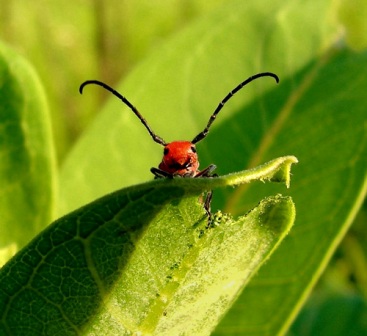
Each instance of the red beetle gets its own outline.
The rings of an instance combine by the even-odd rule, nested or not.
[[[151,171],[156,178],[172,178],[176,176],[185,177],[213,177],[212,172],[217,168],[213,163],[201,171],[198,170],[199,166],[198,156],[196,150],[195,144],[205,138],[209,132],[209,128],[224,105],[231,97],[249,83],[258,78],[268,76],[273,77],[278,84],[279,78],[275,74],[268,72],[263,72],[250,77],[238,85],[230,92],[226,96],[219,104],[211,116],[204,130],[197,135],[192,141],[175,141],[168,143],[153,132],[147,122],[135,107],[124,97],[118,92],[103,82],[96,80],[88,80],[81,84],[79,90],[81,94],[85,85],[94,84],[101,86],[116,96],[131,109],[147,129],[153,140],[164,147],[163,157],[162,161],[157,168],[153,167]],[[213,192],[209,192],[204,203],[204,207],[210,218],[210,204]]]

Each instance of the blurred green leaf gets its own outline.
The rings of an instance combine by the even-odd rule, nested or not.
[[[1,220],[0,231],[0,265],[6,261],[10,254],[30,241],[30,239],[50,222],[53,215],[55,186],[54,155],[51,137],[49,118],[43,90],[36,75],[30,65],[18,55],[3,44],[0,44],[0,145],[0,216]]]
[[[290,197],[275,196],[266,198],[248,214],[234,220],[228,215],[217,213],[209,228],[207,216],[199,197],[203,191],[221,186],[243,183],[255,179],[274,179],[286,182],[289,178],[291,164],[296,162],[295,157],[277,159],[250,171],[217,178],[187,179],[161,179],[115,192],[100,199],[56,221],[37,237],[0,270],[0,335],[72,335],[94,333],[106,335],[122,335],[135,333],[164,335],[183,334],[208,335],[251,277],[275,249],[291,228],[295,217],[295,207]]]
[[[338,3],[339,6],[337,15],[340,20],[344,26],[346,43],[352,48],[356,50],[362,51],[367,48],[367,22],[365,18],[367,17],[367,2],[363,0],[343,0]]]
[[[99,110],[100,102],[105,100],[106,94],[102,92],[94,97],[82,101],[77,93],[78,84],[85,79],[86,74],[92,77],[100,77],[112,84],[124,76],[150,51],[157,49],[170,35],[198,17],[225,2],[224,0],[170,0],[156,0],[153,7],[150,0],[123,1],[117,0],[67,1],[34,1],[1,1],[0,20],[0,39],[11,45],[28,59],[36,68],[45,88],[49,103],[58,158],[61,163],[73,143]]]
[[[305,308],[299,316],[289,332],[289,336],[293,335],[298,336],[306,336],[310,335],[327,336],[331,335],[336,336],[359,336],[367,334],[367,302],[362,298],[352,294],[347,295],[338,293],[332,293],[322,294],[316,292],[312,297],[313,299]]]

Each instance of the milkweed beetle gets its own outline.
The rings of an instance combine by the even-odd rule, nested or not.
[[[192,141],[175,141],[168,143],[156,134],[152,130],[145,119],[135,107],[123,96],[118,92],[103,82],[96,80],[88,80],[82,83],[78,91],[82,94],[84,86],[91,84],[99,85],[110,92],[118,98],[131,109],[145,127],[154,141],[164,147],[163,158],[157,169],[154,167],[150,170],[156,178],[172,178],[176,176],[183,177],[214,177],[213,171],[217,168],[213,163],[203,170],[199,171],[199,163],[195,145],[197,143],[205,138],[209,132],[209,130],[217,115],[229,99],[246,85],[256,79],[262,77],[273,77],[278,84],[279,80],[278,76],[270,72],[265,72],[254,75],[237,85],[233,90],[229,92],[219,104],[212,114],[204,130],[197,135]],[[210,219],[211,218],[210,205],[212,197],[212,191],[207,193],[204,203],[204,207]]]

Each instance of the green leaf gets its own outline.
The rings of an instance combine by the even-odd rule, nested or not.
[[[161,179],[124,189],[104,197],[58,220],[45,230],[0,270],[0,335],[69,335],[86,334],[121,335],[135,333],[166,335],[186,333],[200,335],[208,335],[248,281],[275,249],[291,228],[295,217],[295,207],[290,197],[276,196],[265,199],[247,215],[234,219],[228,215],[217,213],[208,228],[208,219],[200,199],[204,190],[243,183],[256,179],[272,179],[289,181],[290,165],[298,161],[293,157],[284,157],[272,161],[253,170],[216,178],[186,179]],[[289,174],[278,174],[282,171]]]
[[[305,308],[301,313],[292,327],[289,335],[312,335],[327,336],[331,335],[336,336],[352,335],[356,336],[361,335],[366,335],[367,331],[366,317],[367,311],[367,303],[365,299],[354,294],[328,293],[316,293],[312,296],[313,300],[308,304],[306,304]]]
[[[0,242],[0,266],[4,263],[12,253],[29,242],[31,238],[49,223],[53,215],[54,201],[54,156],[51,138],[50,126],[44,94],[38,79],[30,65],[14,52],[10,50],[4,45],[0,43],[0,95],[1,99],[0,110],[0,214],[1,221]]]
[[[367,23],[365,19],[367,15],[367,3],[362,0],[354,0],[350,1],[344,0],[339,3],[338,14],[339,19],[343,23],[345,31],[346,38],[346,42],[352,48],[356,50],[363,51],[367,46]]]
[[[212,163],[217,165],[219,174],[241,170],[245,167],[253,167],[274,157],[292,154],[297,156],[301,163],[295,170],[294,187],[291,192],[297,206],[297,227],[269,262],[264,266],[217,330],[218,334],[236,334],[273,335],[285,332],[319,277],[335,249],[349,227],[366,194],[366,98],[367,59],[366,52],[356,53],[349,50],[343,44],[343,24],[337,20],[339,11],[333,1],[234,1],[191,26],[156,52],[132,72],[119,89],[142,113],[156,132],[166,140],[191,139],[203,129],[211,113],[227,92],[248,76],[261,71],[271,71],[280,76],[280,86],[265,78],[253,83],[231,99],[215,121],[207,138],[197,146],[202,168]],[[161,159],[161,153],[134,115],[113,96],[110,102],[70,155],[61,172],[62,185],[60,213],[64,213],[111,190],[148,179],[150,167],[157,166]],[[213,207],[237,214],[245,212],[266,195],[277,193],[279,188],[255,183],[238,189],[233,193],[227,190],[220,190],[214,194]],[[93,97],[100,88],[91,88],[87,93]],[[81,99],[88,99],[86,91]]]

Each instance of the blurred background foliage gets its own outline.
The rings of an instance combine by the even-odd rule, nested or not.
[[[44,84],[52,116],[56,147],[59,164],[62,164],[64,158],[69,149],[100,108],[102,103],[109,95],[101,90],[99,97],[95,96],[81,100],[78,91],[79,84],[88,79],[98,78],[113,86],[119,81],[147,54],[159,48],[164,41],[191,21],[220,5],[224,0],[203,1],[181,0],[162,0],[156,1],[138,0],[133,2],[112,0],[107,1],[97,0],[78,0],[71,2],[41,0],[36,2],[11,0],[0,2],[0,37],[31,62],[35,67]]]
[[[0,37],[26,58],[34,65],[44,84],[51,113],[58,164],[61,166],[67,153],[98,111],[109,94],[100,89],[96,95],[89,95],[87,99],[79,99],[78,86],[86,79],[98,78],[114,86],[141,60],[149,53],[157,49],[171,36],[192,21],[223,4],[225,0],[170,0],[149,1],[145,0],[126,1],[108,0],[42,1],[1,0],[0,5]],[[341,244],[302,312],[302,323],[296,320],[290,333],[296,335],[353,335],[358,335],[362,329],[344,331],[338,328],[336,322],[343,318],[356,319],[355,307],[363,308],[356,310],[364,315],[367,324],[367,203],[365,202],[351,228]],[[360,12],[360,1],[342,0],[334,2],[341,7],[339,19],[349,26],[345,39],[355,49],[365,49],[367,36],[366,13]],[[334,303],[331,310],[324,302],[332,302],[325,298],[332,298]]]

